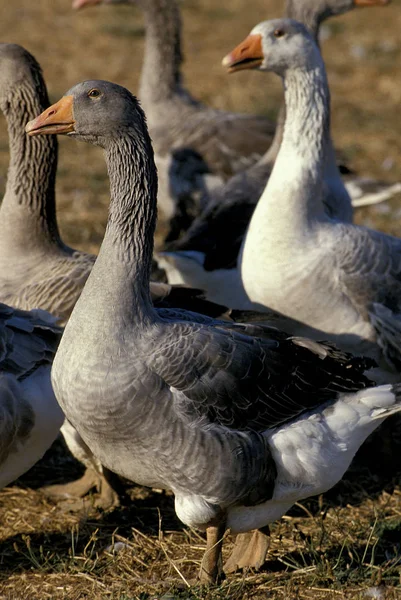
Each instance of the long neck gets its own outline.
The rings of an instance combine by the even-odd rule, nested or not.
[[[139,0],[144,11],[146,31],[145,50],[144,59],[141,76],[139,96],[148,113],[152,104],[165,101],[179,94],[186,94],[181,86],[181,75],[180,70],[182,61],[181,46],[181,20],[179,10],[175,0]]]
[[[315,7],[309,7],[301,0],[287,0],[286,11],[286,17],[302,22],[307,28],[319,48],[319,34],[320,24],[323,19],[319,17]],[[280,109],[274,138],[270,147],[260,161],[266,164],[274,164],[278,154],[283,136],[286,117],[286,109],[285,102],[283,102]]]
[[[257,228],[271,229],[274,237],[279,234],[281,224],[286,231],[295,234],[305,231],[315,219],[323,218],[322,183],[327,146],[329,139],[330,113],[329,92],[323,63],[317,51],[313,67],[303,69],[287,70],[284,80],[286,111],[287,115],[281,147],[270,178],[256,209],[251,224],[251,230],[258,223]]]
[[[146,135],[144,139],[138,139],[129,134],[124,134],[108,143],[105,153],[110,182],[110,192],[111,196],[108,222],[103,242],[97,260],[90,277],[90,285],[94,285],[97,290],[90,290],[97,308],[104,299],[107,311],[113,310],[114,303],[120,306],[118,320],[133,320],[133,315],[136,323],[145,319],[153,311],[150,297],[149,284],[154,235],[157,211],[157,178],[150,138]]]
[[[306,27],[318,46],[319,48],[319,31],[321,23],[330,16],[330,11],[323,12],[319,6],[319,0],[315,1],[314,5],[307,1],[301,0],[287,0],[286,7],[286,17],[302,22]]]
[[[345,187],[336,163],[336,154],[330,134],[328,134],[326,142],[326,154],[324,168],[325,192],[325,205],[327,213],[333,218],[337,218],[345,222],[352,222],[353,218],[353,211],[350,197]],[[330,13],[325,14],[317,10],[316,6],[312,7],[307,5],[301,0],[288,0],[286,13],[287,17],[292,18],[301,22],[306,26],[313,37],[319,48],[319,34],[320,24],[332,14]],[[260,163],[272,166],[277,158],[280,148],[283,136],[286,117],[286,108],[285,102],[281,105],[274,138],[270,147],[263,157],[261,158]]]
[[[57,163],[57,143],[56,136],[46,136],[28,137],[25,132],[26,123],[42,112],[49,104],[46,89],[40,75],[36,80],[36,84],[25,82],[14,87],[1,105],[7,121],[9,138],[10,156],[6,192],[1,207],[0,230],[0,244],[6,244],[10,249],[22,245],[26,251],[61,244],[56,218],[55,199],[55,182]]]

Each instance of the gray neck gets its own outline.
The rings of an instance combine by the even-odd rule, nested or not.
[[[322,60],[316,51],[316,59],[314,68],[288,70],[284,79],[285,100],[287,115],[281,147],[271,175],[265,190],[258,204],[255,214],[264,212],[263,223],[269,223],[274,230],[280,221],[287,222],[286,227],[303,232],[306,225],[317,218],[322,218],[323,209],[322,198],[322,183],[324,166],[330,135],[330,99],[328,85]]]
[[[147,113],[153,104],[166,101],[177,95],[187,96],[187,92],[182,88],[180,70],[182,62],[181,45],[181,20],[179,10],[175,0],[139,0],[144,11],[146,31],[145,50],[144,59],[141,76],[139,96],[146,109]]]
[[[351,200],[342,180],[340,173],[337,166],[335,152],[329,131],[326,141],[326,154],[324,168],[324,176],[325,186],[324,199],[326,212],[332,217],[345,222],[352,222],[353,218],[353,212]],[[331,12],[323,13],[310,6],[305,6],[302,0],[287,0],[287,16],[304,23],[315,40],[319,48],[319,34],[320,24],[332,14]],[[286,117],[286,113],[285,102],[281,106],[274,138],[272,143],[269,149],[261,159],[258,164],[267,164],[271,168],[277,158],[282,141]]]
[[[38,76],[36,86],[27,82],[14,87],[1,106],[7,120],[10,152],[10,159],[6,191],[1,207],[0,232],[0,245],[6,244],[9,250],[21,246],[27,251],[61,244],[56,218],[55,199],[55,182],[57,163],[57,141],[55,136],[46,136],[28,137],[24,129],[27,122],[39,114],[49,106],[47,94],[43,80]]]
[[[302,22],[306,27],[319,47],[319,31],[321,23],[329,17],[332,16],[328,9],[324,14],[318,5],[319,0],[315,0],[314,7],[309,1],[309,3],[302,0],[287,0],[286,7],[286,17]]]
[[[107,142],[105,149],[106,160],[110,181],[110,192],[111,196],[108,222],[103,242],[96,262],[90,277],[90,285],[96,285],[96,291],[90,291],[95,297],[95,304],[100,305],[102,296],[111,310],[114,304],[119,306],[119,320],[127,318],[137,324],[146,320],[153,311],[149,289],[149,284],[157,210],[157,175],[149,136],[140,139],[124,133],[119,137]]]
[[[322,17],[317,13],[316,9],[305,5],[303,0],[287,0],[286,11],[286,17],[302,22],[307,28],[319,48],[319,36],[320,24],[326,17]],[[271,145],[269,149],[262,158],[260,162],[267,164],[273,165],[277,157],[282,141],[286,116],[286,107],[284,101],[280,108],[275,134]]]

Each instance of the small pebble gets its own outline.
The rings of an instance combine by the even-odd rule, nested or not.
[[[355,45],[351,46],[350,51],[351,56],[355,58],[360,60],[365,59],[367,55],[367,51],[366,48],[360,45]]]
[[[376,599],[380,600],[385,597],[384,596],[384,589],[380,587],[375,586],[367,589],[364,594],[367,597]]]
[[[394,165],[394,161],[395,162],[393,157],[386,157],[388,158],[384,159],[381,165],[381,168],[386,171],[388,171],[392,169]]]
[[[113,554],[117,554],[118,553],[122,550],[126,548],[129,548],[129,545],[122,542],[117,542],[115,543],[110,545],[106,547],[106,551]]]

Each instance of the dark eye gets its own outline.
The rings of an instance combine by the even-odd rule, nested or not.
[[[281,29],[276,29],[274,32],[274,36],[277,38],[283,37],[285,35],[285,31]]]
[[[100,96],[100,91],[97,89],[93,89],[89,91],[87,95],[91,98],[96,98]]]

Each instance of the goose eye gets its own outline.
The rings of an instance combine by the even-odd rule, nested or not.
[[[100,96],[100,91],[97,89],[93,89],[89,91],[87,95],[91,98],[96,98]]]
[[[277,38],[283,37],[285,33],[284,30],[280,29],[276,29],[274,32],[274,36]]]

